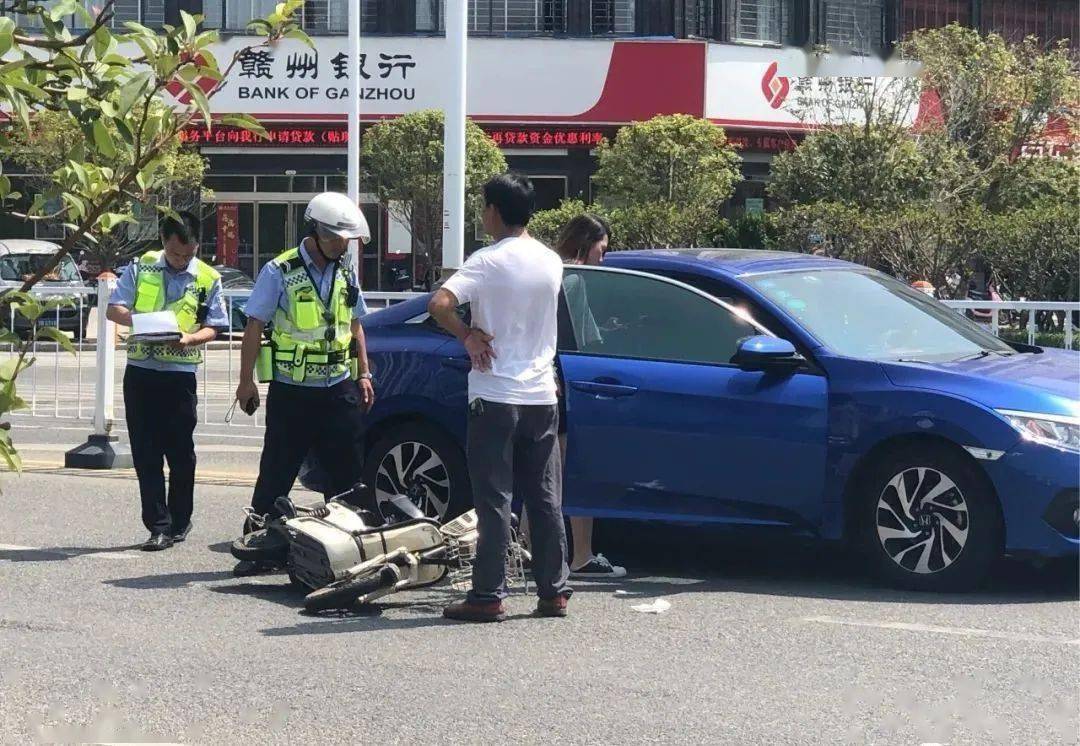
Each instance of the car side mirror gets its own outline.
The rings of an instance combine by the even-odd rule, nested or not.
[[[745,338],[739,343],[732,362],[740,368],[749,371],[765,371],[792,370],[803,364],[806,360],[797,351],[792,343],[785,339],[762,335]]]

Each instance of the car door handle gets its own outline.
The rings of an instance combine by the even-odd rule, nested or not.
[[[442,359],[442,365],[445,367],[466,371],[470,371],[472,366],[469,358],[450,357]]]
[[[600,381],[571,381],[570,386],[575,390],[601,397],[610,398],[614,398],[630,396],[634,394],[638,391],[637,387],[622,385],[614,382]]]

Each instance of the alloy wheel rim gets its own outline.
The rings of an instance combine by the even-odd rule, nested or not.
[[[375,483],[375,497],[381,509],[392,496],[404,494],[429,517],[442,520],[449,506],[450,492],[450,478],[444,462],[432,448],[420,442],[408,441],[397,444],[384,455],[378,466]]]
[[[888,482],[879,497],[876,510],[876,530],[881,547],[894,563],[908,572],[925,575],[941,572],[956,562],[967,544],[970,526],[969,509],[963,493],[950,477],[937,469],[926,467],[911,467],[897,474]]]

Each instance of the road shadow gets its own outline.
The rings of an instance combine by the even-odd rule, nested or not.
[[[427,616],[398,619],[387,619],[382,617],[383,607],[377,604],[370,607],[362,607],[353,611],[332,613],[324,612],[316,616],[305,615],[306,621],[286,627],[270,628],[261,630],[261,635],[269,637],[283,637],[368,632],[450,626],[462,623],[445,619],[441,615],[441,606],[439,616]]]
[[[224,580],[234,578],[230,571],[209,571],[203,572],[169,573],[104,580],[104,584],[120,588],[143,590],[155,590],[184,588],[192,585]]]
[[[919,603],[973,605],[1027,604],[1080,599],[1080,575],[1076,562],[1054,562],[1041,567],[1014,559],[1004,559],[981,589],[965,593],[932,593],[898,590],[885,586],[868,572],[865,561],[844,547],[763,532],[759,535],[727,532],[708,528],[663,526],[622,521],[597,521],[596,546],[615,563],[626,566],[631,576],[623,581],[586,582],[572,581],[575,592],[613,592],[621,587],[643,596],[691,592],[722,592],[887,603]]]
[[[304,591],[297,588],[287,581],[282,583],[248,581],[238,580],[235,584],[210,587],[210,591],[218,594],[234,596],[242,596],[270,602],[289,608],[302,609],[305,595]],[[228,572],[228,578],[234,577]]]
[[[110,547],[52,547],[17,549],[0,549],[0,559],[15,562],[51,562],[68,560],[72,558],[96,554],[119,552],[137,550],[143,545],[139,544]]]
[[[301,608],[303,603],[304,592],[291,585],[284,577],[274,574],[262,575],[247,579],[236,578],[229,569],[219,571],[169,573],[105,580],[104,584],[116,587],[137,590],[165,590],[185,588],[197,585],[206,585],[209,591],[224,595],[245,596],[273,602],[289,608]],[[235,581],[226,585],[211,585],[222,581]]]

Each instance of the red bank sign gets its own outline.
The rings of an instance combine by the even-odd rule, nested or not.
[[[263,138],[253,132],[226,125],[191,127],[184,129],[180,134],[181,143],[202,147],[241,148],[247,149],[292,147],[315,148],[342,148],[348,145],[348,130],[346,125],[336,123],[292,125],[268,122],[265,126],[268,138]],[[495,143],[504,148],[568,148],[589,149],[597,147],[603,140],[614,136],[616,128],[586,128],[567,126],[530,126],[510,127],[485,125],[484,128]]]

